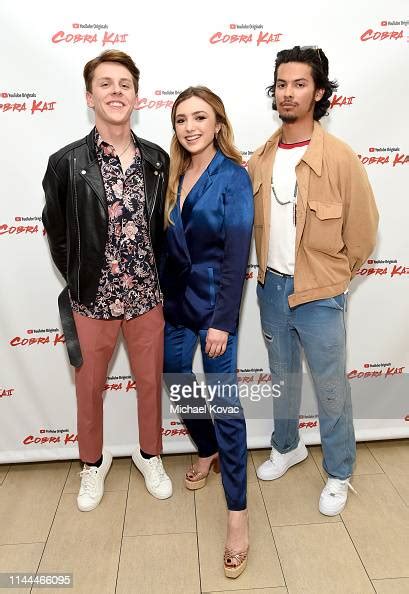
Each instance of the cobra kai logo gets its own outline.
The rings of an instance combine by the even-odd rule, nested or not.
[[[58,345],[65,344],[65,339],[64,334],[60,332],[58,328],[53,328],[49,329],[30,329],[25,332],[28,336],[16,336],[9,340],[10,347],[30,347],[44,345],[50,345],[54,347]]]
[[[24,112],[29,113],[32,115],[45,112],[54,111],[57,101],[52,101],[44,99],[33,99],[30,101],[3,101],[0,105],[0,112],[4,113],[9,112],[13,112],[20,113]]]
[[[393,366],[389,363],[365,363],[364,366],[364,370],[352,369],[347,375],[348,379],[352,380],[353,379],[384,378],[389,378],[393,376],[400,375],[404,375],[405,366],[397,367]]]
[[[377,277],[386,276],[390,278],[394,278],[409,275],[409,266],[400,265],[397,260],[376,260],[370,259],[357,271],[357,275],[364,276],[375,276]]]
[[[359,154],[357,155],[363,165],[385,165],[393,167],[393,168],[399,165],[407,165],[409,162],[409,155],[404,152],[403,153],[399,147],[375,147],[373,146],[368,148],[369,155],[365,155]]]
[[[112,32],[107,30],[102,32],[82,33],[76,31],[72,33],[68,33],[63,30],[60,30],[52,35],[51,40],[52,44],[73,45],[82,45],[99,44],[103,47],[112,47],[116,45],[125,44],[128,40],[128,33],[122,33]],[[77,30],[79,26],[75,27],[76,23],[72,26]]]
[[[214,45],[218,44],[239,45],[256,45],[257,47],[268,46],[282,41],[283,33],[273,33],[262,30],[262,26],[263,25],[237,25],[231,24],[229,32],[218,31],[212,34],[209,39],[210,44]],[[257,32],[255,31],[243,33],[238,31],[251,29],[261,29]]]
[[[21,441],[25,445],[33,445],[58,444],[66,446],[69,445],[76,444],[78,440],[77,434],[67,432],[60,435],[28,435]]]
[[[14,396],[15,388],[4,388],[0,386],[0,398],[9,397],[10,397]]]
[[[37,221],[41,223],[41,217],[35,216],[25,217],[19,216],[15,216],[13,224],[8,224],[6,223],[0,224],[0,236],[7,236],[12,235],[19,236],[46,235],[46,231],[42,225],[37,224]]]

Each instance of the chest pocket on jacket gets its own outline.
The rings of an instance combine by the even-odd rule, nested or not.
[[[309,210],[307,214],[305,233],[305,241],[307,246],[313,249],[332,253],[340,250],[343,246],[342,233],[342,203],[331,203],[312,200],[308,202]]]

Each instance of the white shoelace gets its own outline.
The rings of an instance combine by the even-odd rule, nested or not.
[[[81,489],[85,492],[83,493],[91,496],[95,495],[96,488],[97,468],[91,467],[93,468],[84,468],[79,474],[81,478]]]
[[[273,448],[272,449],[270,455],[270,461],[274,464],[279,461],[281,460],[282,454]]]
[[[327,488],[331,495],[336,495],[340,494],[339,486],[339,479],[328,479]],[[349,489],[356,495],[358,495],[358,493],[348,480],[342,481],[343,484],[346,484]]]
[[[159,484],[165,477],[165,473],[161,459],[159,456],[155,456],[157,457],[150,458],[148,461],[150,471],[150,475],[151,479],[155,479]]]
[[[349,489],[356,495],[358,495],[358,491],[354,488],[348,480],[347,479],[346,483]]]

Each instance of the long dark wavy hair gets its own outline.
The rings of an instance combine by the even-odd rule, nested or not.
[[[324,93],[320,101],[315,102],[313,117],[316,121],[320,120],[323,116],[328,114],[330,103],[329,99],[333,93],[338,87],[338,82],[329,80],[329,67],[328,60],[322,49],[313,47],[304,47],[296,46],[291,49],[285,50],[278,52],[275,63],[274,78],[274,82],[271,86],[267,87],[267,94],[273,99],[272,104],[273,110],[277,110],[275,98],[275,91],[278,67],[283,63],[296,62],[306,63],[311,66],[312,75],[316,89],[324,89]]]

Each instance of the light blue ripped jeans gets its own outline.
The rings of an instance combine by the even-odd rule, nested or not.
[[[356,453],[350,386],[346,376],[346,332],[345,325],[346,295],[342,294],[335,297],[309,302],[290,309],[287,297],[294,292],[294,277],[283,276],[267,271],[264,286],[258,283],[257,294],[259,299],[262,327],[268,352],[273,385],[283,382],[280,397],[274,399],[274,430],[270,444],[281,453],[286,453],[297,447],[299,440],[299,415],[301,402],[302,374],[301,347],[303,348],[311,373],[317,398],[324,469],[329,476],[343,480],[351,476]]]

